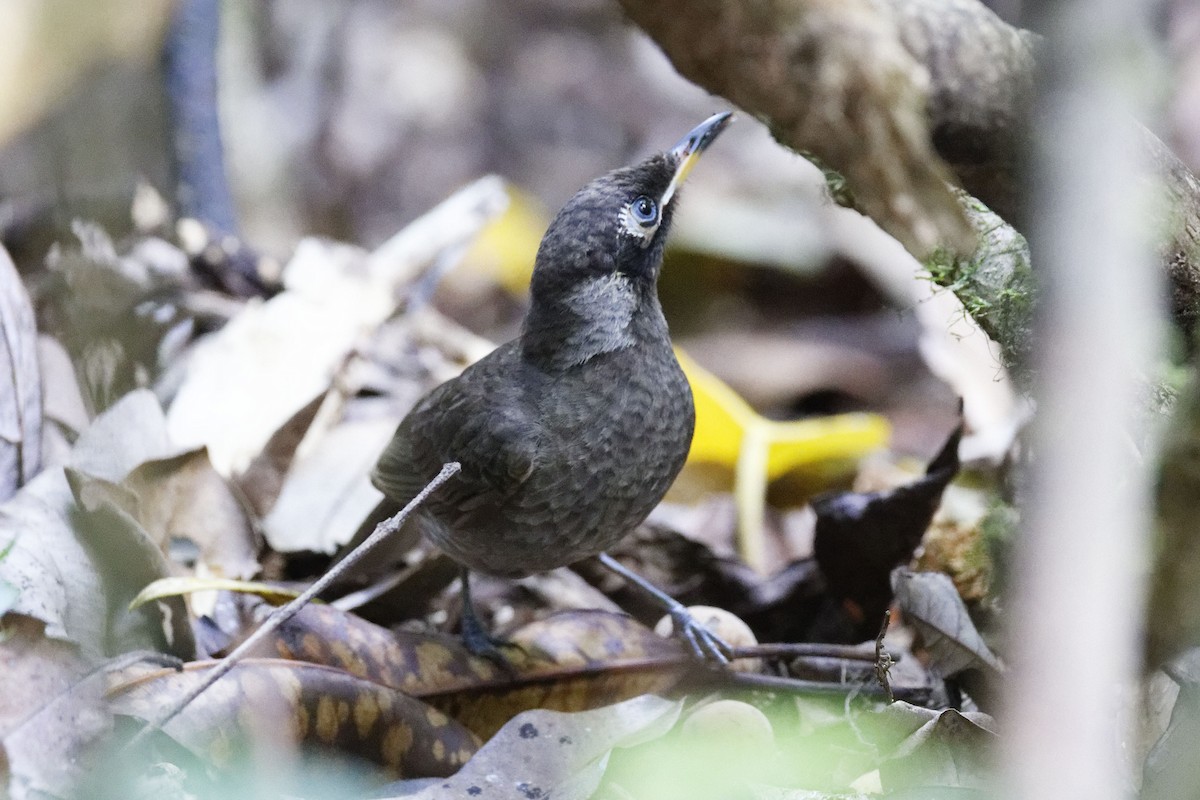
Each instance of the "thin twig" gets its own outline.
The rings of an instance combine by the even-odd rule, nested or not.
[[[842,695],[854,693],[868,696],[882,694],[876,687],[835,681],[819,681],[753,673],[729,673],[727,683],[738,686],[752,688],[811,694],[831,694]]]
[[[328,571],[304,592],[288,604],[274,611],[261,626],[208,673],[201,682],[155,719],[147,723],[126,745],[127,750],[134,748],[153,732],[163,727],[201,694],[227,673],[267,636],[291,618],[335,581],[343,573],[387,537],[395,533],[411,513],[461,468],[459,463],[451,462],[444,465],[440,473],[395,516],[379,524],[371,535],[335,567]]]
[[[871,685],[833,681],[817,681],[760,674],[731,672],[721,677],[725,685],[792,693],[806,694],[844,695],[849,699],[855,697],[880,697],[885,695],[884,691]],[[918,705],[927,703],[929,699],[929,687],[896,687],[895,693],[899,698]]]
[[[889,678],[889,670],[895,662],[889,652],[884,649],[884,639],[890,624],[891,611],[884,611],[883,621],[875,643],[875,677],[885,692],[889,705],[895,701]]]
[[[861,645],[848,645],[817,643],[765,643],[756,645],[733,648],[731,659],[784,657],[799,658],[827,658],[853,661],[876,662],[878,655],[862,649]]]

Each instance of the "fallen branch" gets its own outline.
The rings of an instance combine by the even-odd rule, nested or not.
[[[971,229],[947,183],[951,174],[933,151],[926,117],[927,73],[902,44],[890,23],[865,0],[669,0],[653,3],[620,0],[624,9],[663,49],[682,75],[766,121],[777,140],[800,153],[811,153],[844,176],[857,205],[919,257],[940,245],[965,254],[974,243]]]
[[[1035,60],[1041,40],[1035,34],[1008,25],[977,0],[661,0],[655,3],[619,0],[626,13],[659,44],[681,74],[711,92],[722,95],[764,121],[783,145],[803,154],[811,154],[844,177],[848,193],[833,193],[869,215],[921,259],[932,254],[931,234],[943,248],[942,260],[964,258],[970,252],[972,207],[949,206],[943,179],[950,175],[1004,221],[1025,232],[1029,199],[1020,178],[1022,154],[1029,152],[1028,134]],[[1156,182],[1151,227],[1158,239],[1156,250],[1170,285],[1170,304],[1176,326],[1190,339],[1200,318],[1200,183],[1154,134],[1143,130],[1144,180]],[[1029,300],[1025,276],[993,274],[994,284],[1021,290],[1001,294],[989,308],[992,319],[1009,318],[1020,322],[988,329],[1010,356],[1027,350]],[[992,295],[988,286],[981,292],[967,281],[965,300]]]

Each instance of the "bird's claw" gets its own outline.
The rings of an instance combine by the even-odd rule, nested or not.
[[[507,644],[505,640],[489,635],[474,613],[464,613],[461,623],[460,637],[464,647],[470,654],[485,659],[506,670],[511,669],[511,665],[500,648]]]
[[[684,606],[680,605],[669,612],[672,620],[674,629],[682,638],[694,655],[699,659],[723,665],[730,663],[733,648],[727,643],[701,623],[684,607]]]

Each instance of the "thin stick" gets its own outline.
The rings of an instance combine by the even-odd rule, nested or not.
[[[852,661],[875,662],[878,658],[877,654],[862,649],[861,645],[846,645],[819,643],[764,643],[750,646],[734,647],[731,655],[731,659],[758,658],[762,657],[771,658],[826,658]],[[894,663],[900,658],[893,658]]]
[[[261,626],[208,673],[201,682],[155,719],[147,723],[126,745],[127,750],[134,748],[154,731],[162,728],[194,700],[228,672],[268,635],[276,630],[333,583],[338,577],[387,537],[395,533],[410,514],[451,477],[460,471],[461,465],[455,461],[444,465],[440,473],[395,516],[379,524],[373,533],[343,560],[311,585],[307,590],[286,605],[275,610]]]
[[[772,675],[732,672],[722,677],[725,685],[801,694],[822,694],[845,695],[848,701],[855,697],[882,698],[885,694],[882,689],[870,684],[854,684],[796,679]],[[893,693],[901,699],[919,705],[929,701],[929,690],[925,687],[896,687]]]
[[[890,705],[895,700],[889,678],[890,667],[895,663],[890,654],[884,648],[884,639],[890,625],[891,611],[887,609],[884,613],[882,624],[875,642],[875,672],[876,678],[886,694],[887,700]]]

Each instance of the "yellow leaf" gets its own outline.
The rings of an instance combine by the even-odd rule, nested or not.
[[[538,247],[549,222],[548,215],[533,197],[509,185],[510,201],[506,211],[486,226],[477,237],[463,258],[461,269],[490,277],[512,294],[520,297],[527,293]]]
[[[259,582],[243,581],[213,577],[169,577],[156,580],[145,586],[129,604],[131,610],[153,600],[185,595],[199,592],[224,590],[255,594],[273,604],[280,604],[295,598],[300,593],[274,585]]]
[[[696,429],[688,458],[690,462],[721,464],[733,469],[735,477],[734,493],[738,511],[739,547],[742,557],[755,569],[766,570],[766,560],[762,529],[766,489],[769,482],[791,471],[832,461],[852,461],[886,445],[890,436],[890,425],[884,417],[866,412],[792,421],[776,421],[765,418],[752,409],[733,389],[677,349],[677,356],[692,387],[696,410]]]

